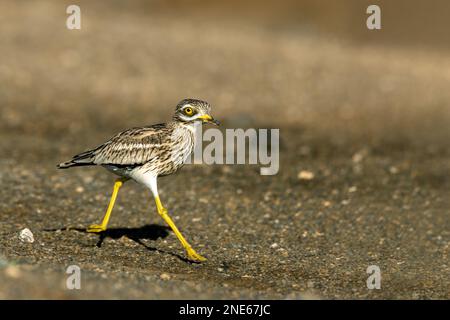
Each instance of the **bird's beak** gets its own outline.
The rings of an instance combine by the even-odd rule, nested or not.
[[[206,115],[199,116],[198,119],[200,119],[204,122],[202,123],[207,123],[209,122],[219,126],[220,122],[216,120],[211,116],[208,114],[204,114]]]

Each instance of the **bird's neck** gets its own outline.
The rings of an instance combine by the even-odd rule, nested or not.
[[[197,121],[196,122],[192,121],[194,122],[174,122],[173,125],[181,129],[190,131],[191,133],[195,135],[198,131],[202,125],[202,123]]]

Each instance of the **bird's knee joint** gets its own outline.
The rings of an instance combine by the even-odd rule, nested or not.
[[[159,211],[160,214],[163,215],[168,215],[168,210],[165,208],[160,208]]]
[[[123,185],[123,181],[119,180],[117,180],[115,184],[117,187],[121,187]]]

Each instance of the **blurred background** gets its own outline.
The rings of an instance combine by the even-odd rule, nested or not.
[[[16,1],[0,0],[0,157],[2,241],[0,247],[7,263],[18,261],[45,266],[35,272],[57,268],[56,281],[60,281],[61,268],[72,260],[84,262],[94,282],[102,268],[116,270],[115,276],[124,281],[122,289],[84,291],[82,297],[190,297],[303,298],[306,291],[321,297],[448,298],[448,212],[450,113],[450,1],[441,0],[344,0],[212,1],[200,0]],[[43,230],[71,225],[82,227],[99,219],[108,200],[112,178],[99,169],[56,171],[55,165],[81,151],[93,147],[124,128],[168,121],[178,101],[189,96],[210,101],[213,115],[224,123],[223,128],[248,127],[281,128],[281,164],[279,176],[259,177],[258,168],[190,166],[160,186],[171,208],[180,213],[179,225],[211,260],[210,264],[194,268],[170,255],[146,251],[112,240],[107,248],[95,249],[94,236],[75,232],[48,233]],[[113,225],[141,227],[148,221],[148,196],[142,188],[131,187],[118,205]],[[0,297],[66,297],[66,292],[28,290],[35,287],[33,278],[19,282],[12,272],[3,274]],[[365,287],[365,269],[369,263],[381,264],[388,289],[369,293]],[[366,9],[371,3],[381,6],[382,29],[373,31],[366,29]],[[66,7],[72,3],[81,7],[81,30],[66,29]],[[47,247],[17,244],[15,233],[28,226]],[[160,272],[169,272],[172,278],[193,280],[152,287],[139,276],[159,285]],[[181,252],[173,236],[154,245],[170,252]],[[301,171],[312,172],[311,181],[304,181]]]
[[[231,120],[245,115],[246,119],[272,126],[310,127],[321,132],[336,130],[353,138],[395,140],[399,135],[410,143],[422,138],[435,139],[448,134],[449,98],[448,82],[450,74],[448,54],[450,40],[448,15],[450,7],[449,1],[377,1],[382,10],[382,31],[369,31],[366,26],[366,7],[373,2],[360,0],[332,1],[193,1],[77,1],[82,10],[82,30],[68,30],[65,26],[69,1],[2,1],[0,82],[2,122],[0,128],[5,133],[33,133],[34,138],[54,134],[60,139],[86,139],[91,134],[86,129],[112,133],[127,126],[164,120],[170,117],[176,103],[184,97],[198,97],[212,102],[217,117]]]

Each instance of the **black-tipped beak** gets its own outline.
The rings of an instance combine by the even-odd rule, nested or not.
[[[200,119],[205,123],[212,123],[218,126],[220,125],[220,122],[217,120],[216,120],[211,116],[207,114],[203,115],[198,118]]]

